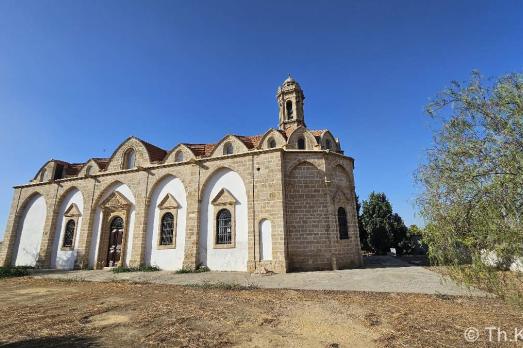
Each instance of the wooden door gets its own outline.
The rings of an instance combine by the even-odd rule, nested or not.
[[[115,217],[112,221],[110,225],[109,242],[108,249],[106,267],[114,267],[118,266],[121,258],[122,248],[123,235],[124,231],[123,226],[123,219],[119,217]]]

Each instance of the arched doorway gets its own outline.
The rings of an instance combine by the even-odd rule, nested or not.
[[[121,258],[123,237],[124,231],[124,220],[119,216],[115,216],[112,220],[110,224],[109,236],[109,240],[107,254],[106,267],[114,267],[118,265]]]

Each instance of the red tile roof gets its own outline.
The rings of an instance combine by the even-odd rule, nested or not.
[[[246,136],[236,135],[236,137],[240,139],[249,149],[256,148],[259,144],[263,136],[263,135],[250,136]]]
[[[209,156],[212,152],[215,146],[214,144],[190,144],[184,143],[184,145],[188,147],[193,151],[194,155],[198,157],[202,157]]]
[[[94,160],[99,167],[101,171],[106,169],[108,164],[110,160],[109,158],[92,158],[93,162]]]
[[[149,155],[151,161],[154,162],[162,161],[165,157],[167,153],[168,152],[154,145],[144,141],[140,139],[140,141],[145,147]]]
[[[67,176],[77,176],[80,171],[85,164],[83,163],[72,163],[74,164],[69,164],[65,165],[64,171],[64,175]]]
[[[146,149],[152,162],[160,162],[164,160],[168,152],[161,148],[137,138],[142,143]],[[183,144],[192,150],[195,156],[200,157],[207,157],[211,155],[217,144],[191,144],[185,143]],[[248,149],[254,149],[258,147],[264,135],[245,136],[241,135],[235,135],[238,139],[244,143]],[[86,163],[70,163],[59,161],[64,164],[65,168],[64,174],[67,176],[74,176],[78,174]],[[92,158],[97,164],[101,170],[105,170],[111,158]],[[296,128],[297,127],[291,127],[284,130],[277,130],[287,139]],[[315,136],[320,136],[327,130],[308,130]]]

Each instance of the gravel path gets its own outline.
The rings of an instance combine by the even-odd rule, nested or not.
[[[360,269],[292,273],[265,275],[240,272],[212,272],[177,274],[171,271],[149,272],[114,273],[109,270],[73,271],[37,271],[32,275],[36,278],[44,278],[65,279],[106,282],[111,281],[124,281],[151,283],[184,285],[221,282],[245,285],[254,285],[261,288],[296,289],[307,290],[331,290],[410,293],[451,295],[462,296],[487,296],[487,294],[476,289],[468,289],[424,267],[415,266],[395,258],[386,256],[367,259],[367,267]]]

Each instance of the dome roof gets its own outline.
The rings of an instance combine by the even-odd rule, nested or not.
[[[290,83],[294,83],[296,82],[290,74],[288,74],[288,78],[284,81],[284,84]]]

